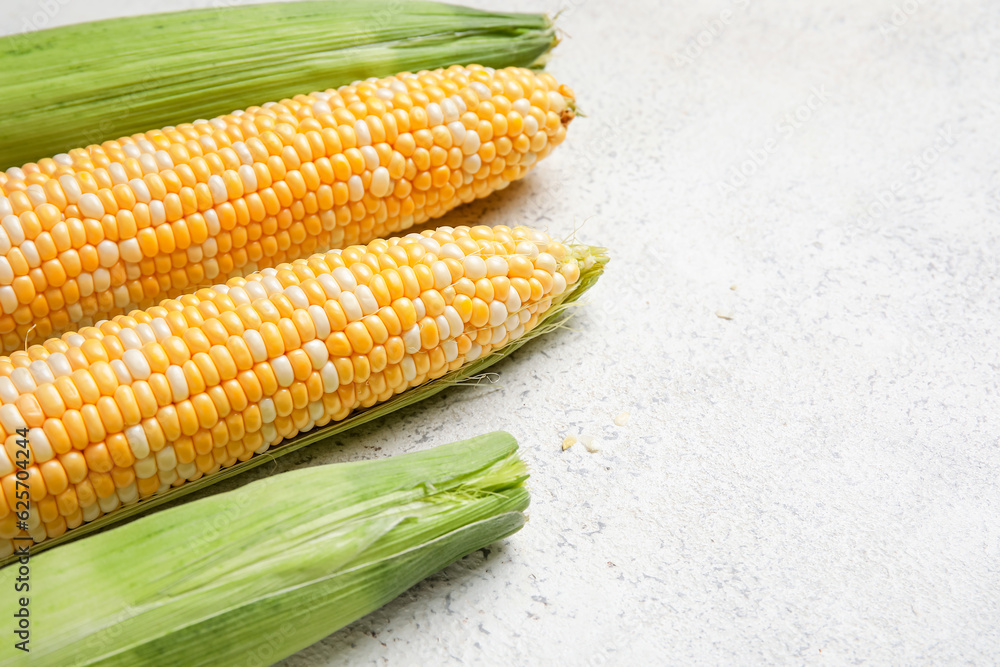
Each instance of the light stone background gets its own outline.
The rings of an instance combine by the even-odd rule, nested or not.
[[[351,664],[599,665],[604,664],[994,664],[1000,661],[1000,438],[998,387],[1000,316],[1000,151],[998,147],[1000,11],[989,2],[719,0],[614,4],[591,0],[518,0],[518,9],[556,11],[564,34],[549,71],[574,88],[586,116],[573,122],[567,141],[524,182],[446,217],[448,223],[534,224],[610,248],[613,262],[571,328],[532,343],[500,366],[498,386],[455,389],[393,417],[279,462],[277,468],[390,455],[501,428],[517,435],[532,469],[530,521],[520,533],[433,576],[382,609],[284,662],[287,667]],[[32,16],[51,25],[144,11],[209,5],[206,1],[2,0],[4,31],[19,31]],[[559,448],[564,436],[592,435],[598,451]]]

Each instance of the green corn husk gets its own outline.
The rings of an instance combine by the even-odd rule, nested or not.
[[[31,550],[34,554],[76,539],[229,478],[307,446],[330,441],[352,428],[362,425],[433,396],[446,389],[474,378],[530,341],[563,327],[573,313],[581,298],[599,279],[609,259],[606,248],[583,245],[570,245],[568,249],[582,264],[580,279],[573,287],[556,300],[535,327],[522,337],[459,369],[400,394],[389,400],[353,414],[345,419],[297,436],[259,455],[212,474],[171,489],[164,493],[148,497],[134,504],[123,506],[111,513],[73,529],[62,535],[31,546]],[[16,559],[12,556],[0,560],[0,568],[12,562]]]
[[[28,656],[14,649],[9,638],[0,646],[0,665],[31,663],[37,665],[195,665],[270,664],[306,647],[390,601],[411,586],[467,554],[518,531],[530,499],[524,483],[528,475],[512,435],[497,432],[420,452],[378,460],[311,467],[257,481],[240,489],[176,507],[30,559],[32,649]],[[17,567],[0,570],[0,589],[13,592]],[[13,618],[13,595],[6,594],[3,617]]]
[[[3,121],[0,125],[0,170],[76,148],[152,129],[221,115],[262,102],[335,87],[371,77],[471,63],[497,67],[531,65],[557,42],[553,27],[545,15],[486,12],[442,3],[392,0],[320,0],[200,10],[106,20],[8,36],[0,39],[0,97],[3,101]]]

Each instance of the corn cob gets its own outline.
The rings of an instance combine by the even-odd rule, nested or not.
[[[38,543],[127,505],[245,461],[306,430],[340,420],[465,365],[523,336],[596,260],[588,246],[567,247],[543,233],[526,228],[448,227],[301,259],[102,323],[0,358],[0,488],[0,558],[10,554],[13,538],[27,535]],[[32,506],[24,530],[18,526],[16,480],[19,445],[17,429],[27,428],[31,459],[25,468]]]
[[[511,435],[499,432],[392,458],[311,467],[268,477],[235,490],[187,503],[41,555],[31,554],[31,632],[31,665],[91,665],[175,665],[270,665],[378,608],[420,580],[465,555],[520,530],[528,504],[527,471]],[[0,665],[24,665],[25,661],[10,637],[0,645]],[[15,591],[18,567],[0,569],[0,586]],[[19,595],[0,596],[0,614],[13,618]]]
[[[373,80],[228,115],[80,149],[0,174],[0,330],[4,352],[21,348],[30,330],[41,339],[227,278],[308,256],[316,251],[363,243],[409,228],[519,179],[564,139],[572,113],[572,92],[547,74],[536,74],[527,69],[452,68]]]
[[[281,99],[305,91],[343,85],[363,78],[474,62],[493,67],[530,66],[557,42],[551,22],[544,15],[498,13],[433,2],[400,2],[396,0],[310,1],[208,9],[112,19],[0,37],[0,99],[5,101],[0,129],[0,170],[75,148],[197,118],[210,118],[266,100]]]

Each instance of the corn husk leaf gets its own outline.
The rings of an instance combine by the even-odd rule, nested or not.
[[[102,141],[224,114],[254,105],[395,73],[473,63],[497,67],[531,65],[557,42],[551,22],[543,15],[489,12],[433,2],[326,0],[220,8],[112,19],[0,37],[0,89],[4,118],[0,126],[0,170]]]
[[[256,481],[242,488],[175,507],[31,559],[31,665],[191,665],[270,664],[309,645],[388,602],[414,584],[465,555],[516,532],[523,524],[528,500],[526,467],[516,453],[517,443],[508,433],[497,432],[420,452],[384,459],[310,467]],[[25,657],[6,641],[0,647],[0,665],[20,664]],[[0,570],[0,587],[12,592],[17,567]]]

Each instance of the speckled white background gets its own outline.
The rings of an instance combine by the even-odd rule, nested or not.
[[[616,6],[596,0],[520,0],[509,5],[526,10],[558,11],[564,35],[549,70],[574,88],[587,117],[574,122],[567,141],[523,183],[447,217],[448,223],[530,223],[611,248],[613,261],[572,328],[534,342],[498,367],[502,379],[496,387],[458,388],[341,439],[279,461],[277,469],[410,451],[498,428],[515,433],[533,470],[530,522],[520,533],[445,570],[378,611],[284,662],[287,667],[351,664],[599,665],[604,664],[915,664],[1000,662],[1000,437],[998,387],[1000,320],[1000,136],[1000,11],[989,2],[711,0],[698,3],[633,2]],[[19,31],[32,16],[51,25],[145,11],[210,5],[206,1],[2,0],[3,31]],[[591,434],[600,451],[558,447],[570,435]],[[631,417],[624,427],[612,421],[625,410]]]

